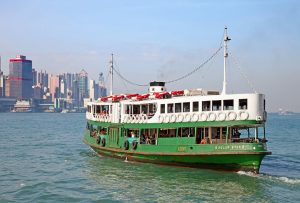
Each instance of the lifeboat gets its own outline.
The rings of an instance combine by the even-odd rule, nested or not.
[[[137,100],[143,100],[149,98],[150,94],[141,94],[143,95],[139,95],[135,98],[137,98]]]
[[[125,96],[123,95],[114,95],[116,96],[112,97],[112,101],[119,101],[125,98]]]
[[[140,94],[128,94],[127,93],[126,98],[131,99],[132,97],[136,97]]]
[[[103,102],[107,101],[109,101],[107,100],[113,98],[112,94],[111,96],[108,96],[100,98],[100,101],[105,101]]]
[[[184,90],[177,90],[175,91],[171,91],[171,95],[176,96],[182,96],[184,94]]]
[[[155,98],[160,99],[164,97],[162,96],[169,95],[169,92],[156,92],[155,94],[154,92]]]

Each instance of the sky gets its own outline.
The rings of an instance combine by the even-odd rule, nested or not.
[[[107,84],[110,57],[113,52],[115,68],[127,79],[137,84],[147,84],[151,81],[169,81],[180,77],[197,68],[213,54],[220,46],[225,25],[228,27],[228,34],[231,40],[228,45],[229,52],[228,65],[228,93],[249,93],[258,92],[266,95],[267,105],[267,110],[273,112],[280,108],[300,112],[300,96],[298,88],[300,87],[300,2],[296,0],[242,0],[213,1],[205,0],[64,0],[53,0],[49,1],[37,0],[0,0],[0,46],[1,66],[4,73],[8,75],[8,60],[18,54],[26,55],[28,59],[33,60],[33,68],[55,74],[67,72],[75,73],[84,68],[88,73],[90,79],[97,79],[99,73],[103,71]],[[201,88],[222,91],[223,78],[223,55],[221,50],[216,57],[188,78],[167,85],[167,90]],[[125,82],[115,74],[114,81],[114,93],[121,93],[147,92],[147,87],[134,86]]]

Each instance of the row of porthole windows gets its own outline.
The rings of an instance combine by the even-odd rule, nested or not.
[[[160,113],[172,113],[191,112],[198,112],[199,110],[199,101],[195,101],[193,102],[173,103],[165,104],[161,104],[160,107]],[[230,99],[226,100],[218,100],[206,101],[202,101],[202,111],[219,111],[223,109],[224,110],[233,110],[234,108],[234,101],[233,99]],[[247,110],[248,108],[248,103],[247,99],[239,99],[239,110]]]

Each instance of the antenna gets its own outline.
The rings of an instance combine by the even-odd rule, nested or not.
[[[226,73],[226,67],[228,55],[227,48],[227,41],[228,41],[232,40],[227,36],[227,27],[225,27],[224,34],[224,71],[223,86],[222,94],[225,95],[226,93],[227,82]]]
[[[110,95],[113,95],[113,53],[111,54],[111,58],[110,65],[111,63],[110,68],[110,72],[109,70],[110,76]]]

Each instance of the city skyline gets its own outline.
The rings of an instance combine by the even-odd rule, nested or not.
[[[217,50],[222,37],[224,25],[228,27],[228,34],[232,40],[229,44],[229,51],[228,92],[253,92],[253,90],[266,94],[268,111],[276,111],[280,108],[300,112],[299,97],[295,92],[300,83],[298,79],[300,60],[297,56],[297,48],[300,42],[297,38],[300,33],[300,20],[299,3],[293,0],[283,1],[230,1],[223,3],[216,1],[132,1],[128,2],[112,1],[90,1],[86,2],[78,1],[53,1],[49,2],[31,1],[5,1],[1,4],[0,13],[2,35],[0,39],[0,54],[2,58],[2,70],[7,74],[8,66],[8,60],[18,54],[23,54],[29,57],[33,62],[33,68],[46,70],[55,74],[62,72],[77,72],[84,68],[95,81],[102,71],[106,80],[109,67],[110,54],[115,53],[115,67],[124,76],[131,81],[144,84],[156,80],[171,80],[181,76],[197,67]],[[201,87],[221,91],[222,85],[223,67],[222,54],[218,54],[217,58],[195,74],[175,84],[167,84],[167,90],[197,88]],[[115,93],[140,92],[146,92],[148,88],[139,88],[126,83],[116,76]]]

